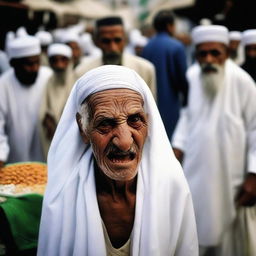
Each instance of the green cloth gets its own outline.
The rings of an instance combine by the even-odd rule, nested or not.
[[[0,206],[4,212],[10,226],[11,232],[18,250],[23,250],[37,247],[39,227],[41,214],[43,196],[38,194],[28,194],[30,195],[25,195],[17,197],[7,197],[7,200],[1,203],[0,202]]]

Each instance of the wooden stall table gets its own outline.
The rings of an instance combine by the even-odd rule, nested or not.
[[[13,256],[17,255],[22,256],[36,255],[38,236],[42,205],[43,195],[47,180],[47,171],[46,164],[37,162],[26,162],[24,163],[18,163],[7,165],[0,170],[0,244],[0,255]]]

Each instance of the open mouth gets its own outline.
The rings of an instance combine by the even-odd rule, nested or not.
[[[136,154],[132,152],[126,153],[112,153],[110,152],[107,156],[110,161],[114,163],[123,163],[131,161],[135,159],[136,155]]]

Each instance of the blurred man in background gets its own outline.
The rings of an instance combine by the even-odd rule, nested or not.
[[[196,49],[196,55],[197,63],[190,67],[187,75],[190,86],[188,102],[188,106],[184,108],[173,137],[172,145],[177,158],[183,162],[184,172],[191,190],[195,210],[200,249],[200,255],[227,256],[237,256],[246,255],[243,250],[248,246],[246,238],[247,233],[243,238],[242,234],[236,233],[236,218],[240,209],[249,206],[255,205],[256,199],[256,90],[254,81],[245,71],[228,58],[228,44],[229,40],[228,31],[224,26],[210,25],[196,27],[192,32],[192,36]],[[246,244],[240,245],[245,240]]]

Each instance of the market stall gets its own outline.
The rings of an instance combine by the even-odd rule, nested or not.
[[[37,244],[39,227],[41,212],[43,196],[47,180],[47,172],[46,163],[28,162],[26,163],[19,163],[7,165],[0,170],[0,237],[1,248],[0,255],[27,255],[36,255]]]

